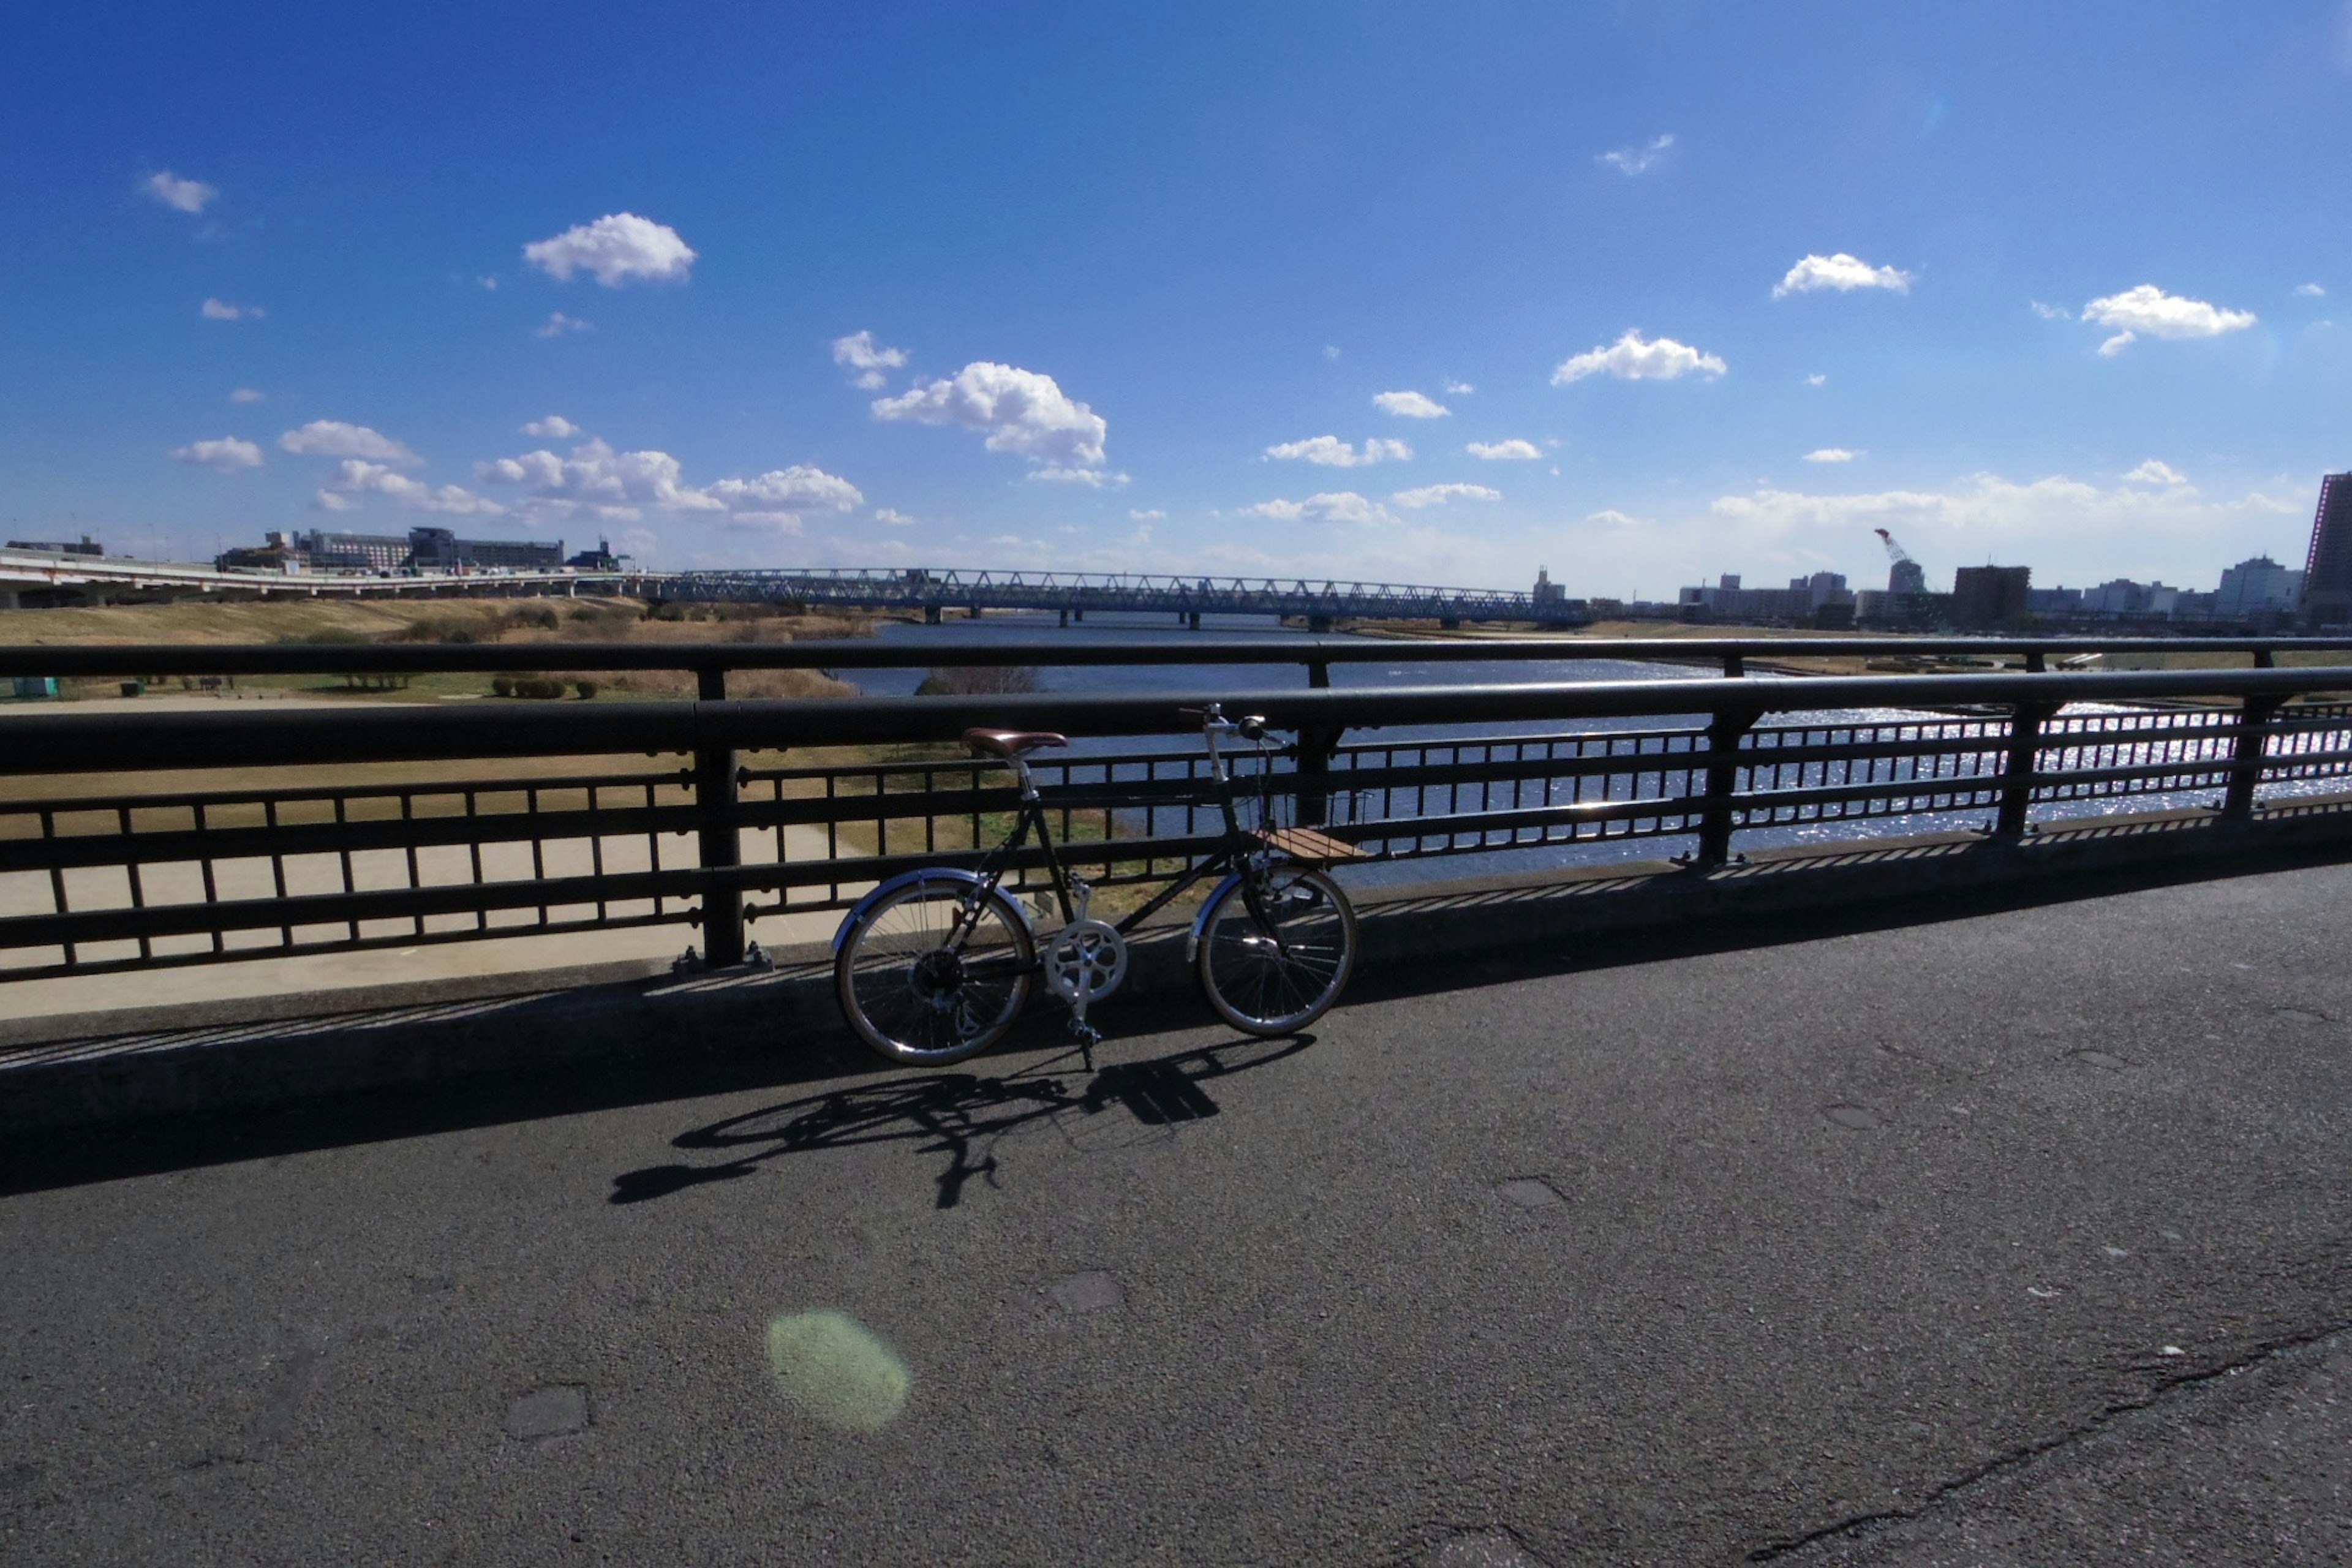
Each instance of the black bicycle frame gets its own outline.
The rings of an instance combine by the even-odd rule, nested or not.
[[[1125,936],[1204,879],[1237,868],[1261,847],[1241,826],[1229,774],[1215,774],[1215,798],[1225,822],[1225,841],[1202,862],[1177,874],[1169,885],[1139,908],[1115,922],[1114,929]],[[991,863],[1017,853],[1034,831],[1066,924],[1077,918],[1067,870],[1055,853],[1044,801],[1033,793],[1024,799],[1013,832],[983,859],[980,870],[982,892],[971,906],[971,918],[976,920],[979,903],[1001,885],[1006,867]],[[1254,891],[1247,894],[1253,913],[1264,918]]]

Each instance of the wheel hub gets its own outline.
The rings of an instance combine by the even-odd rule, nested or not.
[[[919,999],[934,1009],[944,1010],[953,1005],[964,984],[965,972],[963,961],[959,953],[947,948],[939,948],[922,955],[912,966],[909,976],[911,988]]]

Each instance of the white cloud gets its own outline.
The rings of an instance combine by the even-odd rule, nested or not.
[[[1338,345],[1328,344],[1323,347],[1322,353],[1327,361],[1336,363],[1342,357],[1342,351]]]
[[[530,422],[520,427],[521,433],[537,437],[551,439],[567,439],[582,433],[581,428],[560,415],[551,415],[542,419]]]
[[[577,271],[588,271],[605,288],[617,288],[633,279],[684,282],[697,256],[673,228],[632,214],[620,212],[523,247],[524,259],[558,280],[569,280]]]
[[[1881,289],[1906,294],[1916,275],[1889,267],[1874,268],[1853,256],[1842,252],[1832,256],[1808,255],[1792,267],[1772,291],[1776,300],[1794,293],[1830,289],[1846,293],[1860,289]]]
[[[260,467],[263,461],[262,450],[255,443],[232,437],[216,439],[201,440],[173,450],[170,455],[174,460],[207,467],[221,472]]]
[[[878,390],[887,384],[888,371],[903,367],[909,358],[906,350],[877,345],[871,331],[862,331],[834,340],[830,347],[835,363],[854,372],[853,384],[865,390]]]
[[[1068,399],[1051,376],[991,362],[973,362],[950,379],[925,383],[898,397],[875,400],[870,406],[875,419],[940,426],[958,425],[986,432],[989,450],[1014,453],[1043,464],[1091,467],[1104,463],[1108,423],[1085,404]]]
[[[1266,447],[1264,454],[1265,458],[1284,460],[1303,460],[1314,465],[1347,468],[1370,465],[1385,460],[1410,460],[1413,455],[1409,446],[1403,441],[1368,437],[1360,452],[1355,447],[1332,436],[1327,435]]]
[[[1274,500],[1244,509],[1244,514],[1265,517],[1277,521],[1348,523],[1377,523],[1395,521],[1381,505],[1353,491],[1318,493],[1301,500]]]
[[[1150,510],[1130,510],[1129,514],[1130,520],[1139,522],[1149,522],[1166,520],[1167,514],[1164,510],[1151,509]]]
[[[1842,464],[1853,461],[1863,454],[1855,450],[1837,447],[1826,447],[1814,450],[1804,455],[1803,460],[1811,463],[1822,464]]]
[[[1595,163],[1614,168],[1629,177],[1638,175],[1657,164],[1675,145],[1676,138],[1671,133],[1664,133],[1645,144],[1622,148],[1596,155]]]
[[[1463,381],[1449,379],[1444,383],[1443,389],[1446,394],[1453,395],[1471,395],[1476,390],[1473,384]]]
[[[247,405],[257,404],[266,400],[266,395],[258,390],[251,388],[241,387],[232,391],[228,395],[228,401],[234,405]]]
[[[1437,484],[1395,492],[1390,498],[1392,502],[1408,509],[1420,509],[1457,500],[1498,500],[1503,499],[1501,492],[1491,488],[1476,484],[1454,482]]]
[[[461,515],[500,515],[508,510],[501,505],[454,485],[431,487],[383,465],[356,458],[345,458],[339,466],[338,476],[326,494],[382,494],[415,509],[431,512]]]
[[[566,314],[559,310],[551,312],[546,322],[534,330],[533,336],[543,340],[593,331],[593,323]]]
[[[1613,509],[1604,509],[1586,515],[1583,521],[1613,528],[1640,528],[1652,526],[1650,521],[1633,516]]]
[[[1817,388],[1825,385],[1829,378],[1825,374],[1814,373],[1807,375],[1804,379],[1804,384],[1809,386]]]
[[[1513,438],[1495,443],[1470,442],[1465,448],[1469,454],[1483,460],[1540,460],[1542,451],[1532,443],[1523,439]]]
[[[485,274],[477,276],[475,280],[478,287],[488,291],[497,291],[500,286],[500,280],[496,275]]]
[[[266,310],[257,306],[239,306],[208,296],[200,305],[200,316],[206,320],[230,321],[251,319],[257,320],[266,317]]]
[[[413,466],[422,460],[404,444],[366,426],[321,419],[282,434],[278,443],[281,449],[292,454],[342,458],[358,458],[400,466]]]
[[[2140,334],[2162,340],[2183,340],[2213,337],[2255,325],[2257,319],[2252,313],[2221,308],[2204,301],[2166,294],[2154,284],[2143,284],[2116,294],[2094,300],[2084,306],[2082,320],[2116,330],[2097,350],[2102,357],[2116,357]]]
[[[889,508],[876,509],[873,515],[876,521],[890,527],[907,527],[915,525],[917,519]]]
[[[1130,482],[1131,476],[1124,472],[1113,473],[1098,469],[1048,463],[1031,471],[1027,476],[1031,480],[1074,484],[1097,489],[1124,487]]]
[[[607,517],[634,518],[647,505],[671,513],[722,514],[752,526],[784,527],[782,520],[821,510],[847,511],[864,504],[865,497],[852,483],[814,467],[797,465],[747,479],[727,479],[700,489],[685,484],[677,459],[660,450],[618,451],[601,439],[590,439],[562,458],[544,448],[478,465],[478,474],[487,482],[524,486],[542,509],[566,512],[587,508]]]
[[[2150,458],[2123,477],[2126,484],[2144,484],[2168,488],[2188,486],[2188,477],[2159,460]]]
[[[2235,503],[2210,503],[2184,483],[2154,489],[2126,486],[2110,490],[2057,475],[2023,484],[1981,472],[1944,490],[1822,495],[1760,489],[1748,495],[1719,497],[1709,509],[1716,518],[1738,524],[1748,534],[1780,535],[1808,528],[1836,531],[1885,525],[1903,536],[1916,552],[1920,546],[1911,534],[1948,531],[1947,551],[1965,549],[1966,538],[2001,533],[2020,546],[2060,542],[2079,548],[2086,538],[2102,533],[2137,549],[2140,531],[2152,524],[2218,530],[2212,542],[2219,546],[2239,524],[2224,520],[2244,510],[2268,510],[2269,498],[2253,495]],[[2174,475],[2165,465],[2150,463],[2126,480],[2150,480],[2152,469]],[[2103,548],[2099,559],[2113,559]]]
[[[2324,298],[2326,291],[2321,285],[2311,281],[2296,286],[2293,291],[2297,296],[2308,298]]]
[[[141,183],[140,189],[159,205],[187,214],[200,214],[219,194],[217,188],[201,181],[179,177],[167,171],[160,171]]]
[[[715,482],[704,492],[731,511],[740,514],[798,514],[821,510],[845,512],[864,504],[864,495],[850,482],[812,466],[795,465],[783,469],[769,471],[748,480],[730,479]]]
[[[359,504],[350,497],[327,489],[321,488],[315,491],[310,505],[315,510],[335,512],[350,511]]]
[[[2063,308],[2051,305],[2038,300],[2031,300],[2029,305],[2033,313],[2044,320],[2058,320],[2070,321],[2075,319],[2073,312]]]
[[[1417,391],[1387,391],[1375,395],[1373,401],[1378,407],[1395,416],[1422,419],[1447,416],[1452,411]]]
[[[1575,355],[1556,367],[1551,379],[1553,384],[1563,384],[1601,374],[1626,380],[1672,380],[1695,373],[1712,378],[1723,375],[1727,368],[1723,360],[1671,339],[1644,340],[1638,330],[1628,330],[1616,343]]]

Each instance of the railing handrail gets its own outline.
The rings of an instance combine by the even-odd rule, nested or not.
[[[1307,666],[1383,662],[1433,663],[1548,660],[1692,661],[1800,658],[1983,655],[2053,658],[2099,653],[2242,653],[2256,658],[2352,650],[2352,637],[2021,637],[1554,638],[1432,639],[1303,636],[1225,637],[1023,643],[839,638],[769,645],[690,642],[635,643],[0,645],[0,676],[99,678],[194,675],[313,675],[543,671],[913,668],[940,667],[1263,665]]]
[[[1768,712],[1861,710],[1920,710],[1986,706],[2019,711],[2084,702],[2177,698],[2249,699],[2273,703],[2303,694],[2352,690],[2352,666],[2262,669],[1725,679],[1307,689],[1212,690],[1143,696],[1032,694],[594,704],[520,701],[457,708],[386,706],[0,715],[0,775],[540,755],[659,753],[947,741],[980,725],[1055,730],[1083,736],[1194,733],[1199,721],[1186,713],[1215,700],[1234,712],[1263,713],[1276,728],[1324,731],[1409,725],[1689,715],[1748,721]]]

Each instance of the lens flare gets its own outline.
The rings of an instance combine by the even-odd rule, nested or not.
[[[767,1346],[771,1366],[782,1394],[803,1413],[833,1427],[865,1433],[877,1432],[902,1411],[911,1383],[911,1373],[895,1350],[852,1317],[834,1310],[779,1315],[767,1325]]]

